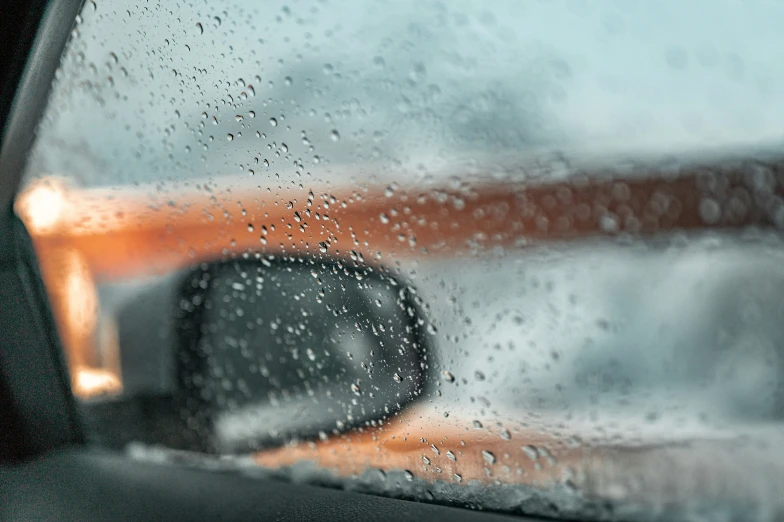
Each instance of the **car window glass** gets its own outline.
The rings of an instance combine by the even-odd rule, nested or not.
[[[428,1],[110,2],[89,0],[76,21],[28,162],[27,185],[16,204],[34,239],[78,396],[103,416],[90,424],[100,443],[116,443],[140,458],[173,458],[170,449],[187,449],[202,465],[239,466],[258,472],[385,495],[517,513],[598,519],[778,518],[784,510],[776,488],[784,467],[774,448],[781,442],[784,366],[782,350],[784,183],[776,154],[784,108],[779,3],[717,2],[444,2]]]

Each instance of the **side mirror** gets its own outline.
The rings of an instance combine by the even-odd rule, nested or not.
[[[284,443],[293,438],[321,437],[366,424],[381,422],[421,395],[426,382],[427,350],[423,318],[411,288],[380,267],[355,266],[349,262],[316,260],[302,257],[269,256],[204,264],[128,299],[115,314],[123,377],[129,395],[168,394],[190,433],[188,448],[221,453],[243,452]]]

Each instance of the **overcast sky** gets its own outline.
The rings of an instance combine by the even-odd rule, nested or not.
[[[698,1],[588,1],[492,2],[492,12],[486,2],[344,1],[187,2],[100,1],[87,3],[77,37],[72,39],[31,166],[31,176],[52,170],[91,185],[248,173],[252,168],[262,181],[295,180],[298,160],[313,182],[347,182],[344,165],[358,166],[369,174],[406,179],[441,173],[441,165],[474,160],[480,163],[501,154],[525,157],[555,150],[604,154],[621,151],[664,153],[703,148],[720,149],[758,142],[780,143],[784,118],[784,54],[780,33],[784,15],[782,2]]]

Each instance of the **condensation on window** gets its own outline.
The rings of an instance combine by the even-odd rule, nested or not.
[[[784,406],[784,249],[784,171],[775,153],[784,117],[780,24],[784,7],[774,3],[516,2],[431,1],[137,2],[88,1],[77,19],[29,160],[28,183],[16,206],[32,233],[72,376],[97,442],[119,445],[137,457],[188,462],[396,497],[513,513],[600,520],[779,519],[784,510],[777,486],[784,472],[778,452]]]

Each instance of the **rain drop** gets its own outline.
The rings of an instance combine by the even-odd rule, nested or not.
[[[494,454],[492,452],[485,450],[484,449],[481,453],[484,460],[490,464],[492,465],[496,462],[496,458]]]
[[[538,456],[537,448],[531,445],[527,445],[522,447],[522,451],[532,460],[537,460]]]
[[[704,198],[700,201],[699,208],[699,214],[705,223],[710,224],[715,224],[721,219],[721,209],[719,203],[715,200],[711,198]]]

